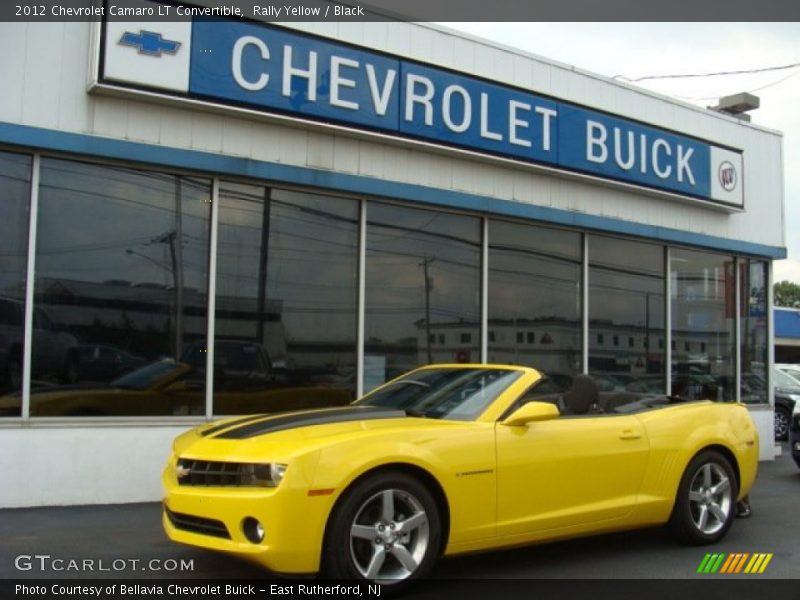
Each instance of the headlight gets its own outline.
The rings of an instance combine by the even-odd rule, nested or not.
[[[175,467],[175,474],[179,485],[194,486],[240,486],[275,487],[279,485],[285,474],[288,465],[279,463],[246,463],[209,461],[182,457],[177,460]]]
[[[240,464],[240,485],[245,485],[265,487],[274,487],[278,486],[284,477],[287,465],[279,463],[270,463],[266,464]]]

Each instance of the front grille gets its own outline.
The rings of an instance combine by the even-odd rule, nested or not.
[[[165,506],[165,513],[172,525],[177,529],[190,532],[227,539],[232,539],[224,523],[217,520],[200,517],[174,512]]]
[[[251,473],[246,470],[252,468],[252,465],[242,463],[180,459],[177,464],[178,469],[178,484],[184,486],[240,486],[245,485],[251,481]]]

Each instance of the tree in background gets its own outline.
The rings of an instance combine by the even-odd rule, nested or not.
[[[800,308],[800,285],[787,281],[782,281],[774,284],[774,305],[781,307]]]

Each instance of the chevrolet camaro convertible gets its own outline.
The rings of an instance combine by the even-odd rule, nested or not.
[[[234,418],[200,426],[178,437],[162,479],[166,492],[163,517],[164,530],[174,541],[238,555],[279,573],[322,573],[327,576],[399,584],[427,574],[440,556],[665,524],[685,543],[704,544],[720,540],[732,524],[737,500],[749,492],[757,472],[758,435],[744,405],[627,393],[599,394],[590,376],[578,376],[564,395],[547,394],[542,374],[530,368],[494,365],[439,365],[417,369],[386,384],[347,407]]]

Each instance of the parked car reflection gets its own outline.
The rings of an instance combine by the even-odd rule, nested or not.
[[[205,414],[205,370],[183,362],[165,360],[146,365],[107,383],[39,387],[31,391],[31,414],[35,416],[128,416],[195,415]],[[217,367],[214,374],[225,382],[217,387],[214,396],[214,414],[272,413],[292,410],[344,405],[352,401],[348,390],[328,386],[290,384],[279,376],[265,373],[257,378],[237,377],[235,373],[230,378],[224,368]],[[0,415],[19,408],[19,392],[0,397]]]
[[[114,346],[94,344],[77,345],[78,364],[77,369],[77,376],[79,381],[109,381],[146,364],[147,360],[140,356],[136,356]]]
[[[74,336],[56,327],[46,312],[40,308],[35,308],[33,312],[32,377],[38,380],[53,382],[75,382],[78,377],[77,341]],[[24,332],[24,302],[10,297],[0,297],[0,376],[3,380],[0,390],[18,391],[21,387]]]

